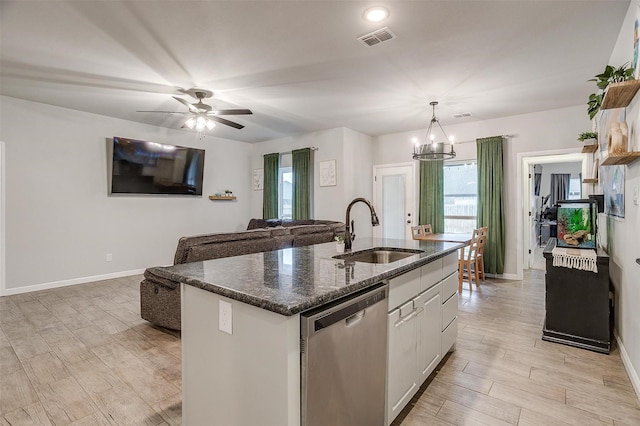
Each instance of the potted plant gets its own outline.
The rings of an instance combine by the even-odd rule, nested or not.
[[[627,67],[629,63],[626,63],[617,68],[610,65],[607,65],[603,73],[597,75],[588,81],[596,81],[599,91],[590,95],[587,105],[589,118],[593,119],[599,110],[603,99],[606,88],[612,83],[627,81],[633,79],[634,68]]]
[[[336,251],[339,253],[343,253],[345,249],[345,245],[344,240],[345,239],[344,235],[339,235],[335,237],[336,245]]]
[[[583,132],[578,136],[577,140],[581,142],[585,145],[593,145],[597,143],[598,134],[595,132]]]

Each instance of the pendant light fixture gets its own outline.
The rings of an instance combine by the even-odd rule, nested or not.
[[[422,144],[416,143],[414,146],[413,159],[423,161],[442,160],[455,158],[456,154],[454,150],[454,142],[453,137],[448,137],[435,114],[435,108],[438,103],[436,100],[429,103],[433,109],[432,117],[426,133],[424,141]],[[437,138],[435,134],[436,129],[434,125],[437,125],[443,137]]]

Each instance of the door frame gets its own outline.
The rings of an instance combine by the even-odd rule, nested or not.
[[[517,205],[521,207],[521,214],[517,215],[517,243],[518,249],[521,255],[517,257],[517,271],[519,271],[519,279],[523,279],[524,269],[530,269],[530,256],[528,251],[531,246],[530,231],[525,225],[529,220],[529,213],[532,209],[531,200],[531,187],[528,175],[530,166],[536,164],[546,164],[562,162],[582,162],[582,177],[588,176],[588,154],[581,153],[581,148],[573,148],[569,149],[518,153],[517,170],[519,192],[517,190]],[[582,190],[583,198],[589,193],[588,184],[582,184]]]
[[[373,201],[374,208],[379,209],[382,207],[378,204],[381,200],[377,200],[377,193],[376,189],[377,183],[377,172],[379,169],[400,167],[411,167],[411,188],[413,195],[413,202],[411,208],[411,215],[413,219],[412,224],[415,224],[417,220],[418,204],[419,203],[418,196],[418,191],[416,191],[418,181],[418,177],[416,174],[415,162],[404,162],[400,163],[374,164],[372,167],[373,179],[372,183]],[[373,228],[373,236],[380,239],[382,235],[382,228],[377,226]]]
[[[5,204],[5,143],[0,140],[0,296],[6,295],[6,285],[5,278],[6,280],[5,245],[5,219],[6,215]]]

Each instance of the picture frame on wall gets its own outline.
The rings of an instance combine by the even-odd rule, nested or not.
[[[264,169],[254,169],[253,172],[252,181],[253,189],[254,191],[258,191],[263,190]]]
[[[335,186],[337,185],[336,174],[336,160],[319,161],[319,187]]]

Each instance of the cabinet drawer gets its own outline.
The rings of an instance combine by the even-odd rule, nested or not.
[[[420,268],[408,272],[398,277],[389,280],[389,311],[390,311],[409,300],[413,298],[420,293]]]
[[[442,308],[442,330],[446,329],[457,315],[458,309],[457,293],[453,293],[455,294],[443,303]]]
[[[451,296],[457,292],[458,288],[458,274],[454,273],[449,276],[443,281],[442,288],[442,300],[444,301],[448,300]]]
[[[455,319],[449,325],[442,333],[442,339],[441,344],[442,352],[441,356],[444,357],[448,351],[452,348],[455,343],[457,336],[457,318],[453,318]]]
[[[438,259],[434,261],[421,267],[421,291],[425,291],[434,285],[442,280],[442,259]]]
[[[458,251],[450,254],[446,256],[442,259],[443,263],[442,266],[443,277],[447,277],[452,273],[458,271]]]

